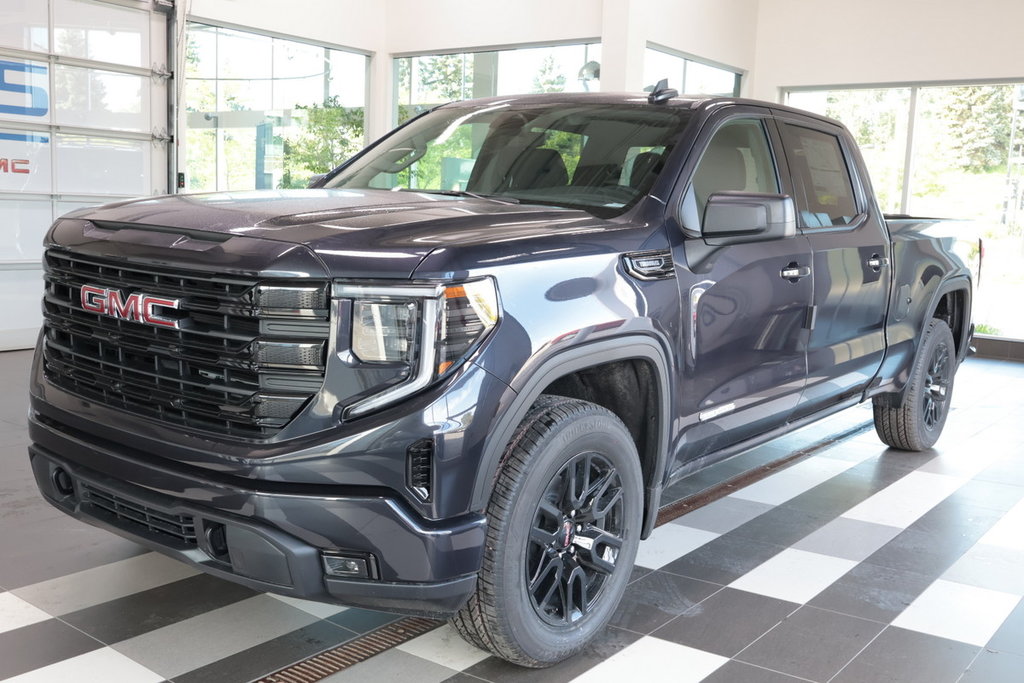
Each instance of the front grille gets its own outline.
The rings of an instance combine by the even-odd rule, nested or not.
[[[107,518],[140,533],[154,534],[177,539],[179,547],[197,546],[194,517],[187,515],[178,515],[155,509],[96,487],[90,483],[80,482],[82,501],[92,507],[91,512],[101,518]]]
[[[51,248],[45,256],[46,275],[44,368],[48,380],[62,389],[92,401],[188,429],[246,438],[269,438],[285,426],[322,387],[328,332],[327,281],[295,280],[260,280],[175,269],[143,267]],[[83,309],[81,298],[82,285],[119,291],[122,302],[136,292],[179,301],[179,308],[162,310],[161,317],[172,317],[178,327],[155,325]]]

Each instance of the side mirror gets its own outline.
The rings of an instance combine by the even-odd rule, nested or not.
[[[730,191],[714,193],[708,198],[702,222],[702,236],[709,246],[724,246],[730,244],[766,241],[794,237],[796,233],[796,215],[794,202],[789,195]]]
[[[307,188],[317,188],[326,176],[326,172],[321,174],[316,174],[310,177]]]

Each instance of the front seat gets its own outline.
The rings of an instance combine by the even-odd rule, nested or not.
[[[568,181],[568,173],[561,155],[557,150],[544,148],[534,148],[525,151],[516,159],[509,171],[505,183],[505,190],[518,190],[541,189],[561,186],[565,186]]]

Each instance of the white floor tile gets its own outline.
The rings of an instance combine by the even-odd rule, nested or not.
[[[855,561],[789,548],[781,552],[733,582],[730,587],[784,600],[804,604],[857,565]]]
[[[939,455],[917,469],[920,472],[955,476],[963,478],[972,478],[982,471],[1003,455],[1001,449],[974,449],[969,451],[959,448],[940,450],[943,443],[941,440],[938,445],[940,448]],[[968,416],[956,416],[964,418]]]
[[[693,648],[652,637],[644,637],[574,679],[572,683],[620,683],[637,679],[651,681],[671,681],[675,683],[698,683],[730,660],[724,657]]]
[[[675,524],[665,524],[655,529],[649,538],[640,543],[635,564],[646,568],[657,569],[720,536],[716,533]]]
[[[980,539],[978,543],[998,546],[1009,549],[1024,551],[1024,499],[1012,508]]]
[[[902,528],[907,527],[959,488],[966,482],[964,478],[914,471],[847,511],[842,517]]]
[[[50,619],[50,615],[9,592],[0,593],[0,633],[12,630]]]
[[[916,599],[892,622],[893,626],[912,630],[966,643],[980,647],[985,645],[1020,601],[1020,596],[938,579]]]
[[[110,648],[103,648],[7,679],[4,683],[64,683],[72,681],[79,683],[156,683],[165,679],[164,678],[127,657]]]
[[[275,594],[267,593],[268,596],[281,601],[291,606],[323,619],[336,615],[348,609],[347,607],[326,603],[306,600]]]
[[[760,481],[745,487],[731,495],[739,498],[772,505],[779,505],[849,469],[855,465],[856,461],[842,460],[834,458],[810,458],[778,472]]]
[[[154,552],[96,567],[14,590],[16,595],[50,613],[58,616],[196,575],[198,571],[181,562]]]
[[[978,542],[942,574],[941,578],[947,580],[1020,596],[1024,596],[1024,549],[1008,548]]]
[[[490,653],[481,650],[466,642],[448,623],[436,629],[402,644],[397,648],[404,651],[443,666],[460,671],[464,670],[490,656]]]

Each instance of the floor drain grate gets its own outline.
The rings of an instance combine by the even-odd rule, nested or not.
[[[314,683],[418,636],[428,632],[442,625],[442,621],[417,617],[408,617],[382,627],[374,631],[261,678],[256,683]]]

